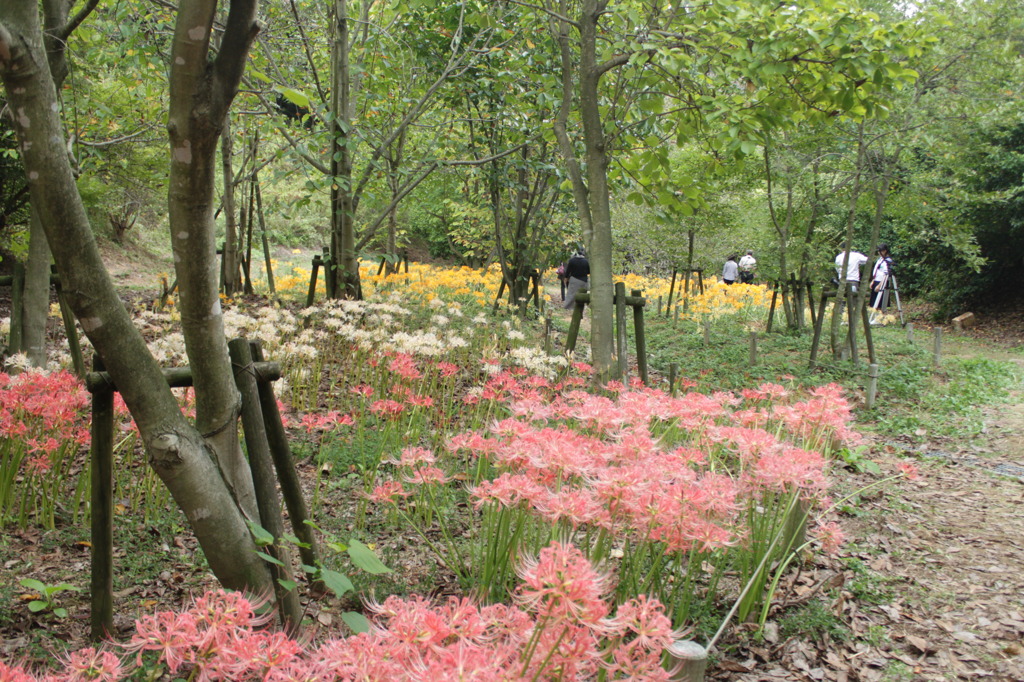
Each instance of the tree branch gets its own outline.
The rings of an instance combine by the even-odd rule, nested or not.
[[[67,23],[54,37],[64,43],[71,34],[95,9],[98,6],[99,0],[88,0],[87,4],[73,17]]]

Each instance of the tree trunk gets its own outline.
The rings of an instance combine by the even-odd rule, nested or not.
[[[611,376],[617,365],[613,360],[614,337],[613,328],[613,296],[611,262],[611,214],[607,180],[608,161],[598,99],[598,87],[602,71],[598,69],[596,61],[597,24],[605,3],[594,0],[583,0],[578,19],[580,58],[578,70],[573,67],[569,39],[570,24],[565,20],[557,23],[561,59],[562,101],[553,125],[555,134],[573,187],[573,195],[580,217],[580,226],[591,269],[591,346],[595,380],[601,381]],[[568,136],[567,123],[577,79],[579,84],[579,106],[584,134],[586,183],[572,141]],[[559,4],[562,15],[567,17],[568,3],[564,0]]]
[[[51,254],[35,203],[33,202],[30,213],[30,230],[29,251],[25,269],[25,281],[22,299],[22,338],[21,345],[33,367],[45,368],[47,363],[46,330],[50,299]],[[76,333],[74,329],[69,329],[68,335]]]
[[[11,349],[16,352],[25,352],[33,367],[45,367],[47,363],[46,346],[46,325],[49,311],[50,295],[51,253],[35,207],[31,207],[29,249],[25,270],[25,285],[21,302],[20,348]],[[68,73],[66,56],[67,34],[91,13],[97,4],[97,0],[90,0],[79,12],[72,23],[68,22],[71,4],[68,0],[43,0],[42,7],[44,26],[44,43],[49,71],[58,94]],[[68,335],[76,332],[68,329]],[[17,316],[12,315],[12,322]]]
[[[12,110],[33,201],[47,235],[69,304],[100,356],[135,419],[152,464],[191,523],[214,573],[226,587],[268,593],[271,588],[267,566],[258,558],[241,510],[211,454],[230,440],[238,451],[234,405],[238,394],[230,395],[230,409],[223,410],[205,394],[198,412],[199,432],[186,421],[160,370],[122,304],[102,263],[64,148],[55,90],[45,63],[36,3],[0,3],[0,72]],[[175,173],[172,168],[172,197],[186,186],[180,174],[197,165],[210,167],[220,125],[207,125],[207,136],[188,137],[190,112],[181,106],[182,99],[191,100],[195,81],[220,84],[211,94],[213,121],[221,121],[237,87],[254,24],[254,5],[233,3],[226,31],[227,54],[234,50],[237,63],[231,63],[223,50],[211,67],[213,78],[205,80],[207,39],[212,28],[213,2],[182,2],[172,70],[172,132]],[[174,242],[193,243],[204,226],[183,222],[180,206],[171,217]],[[194,294],[181,318],[189,326],[199,318],[219,318],[219,307],[209,307],[197,314]],[[197,395],[209,393],[212,383],[210,361],[200,361],[196,363]],[[192,268],[212,270],[213,295],[216,299],[216,270],[210,230],[208,258]],[[226,414],[231,416],[229,427],[205,441],[201,434]],[[206,197],[206,216],[211,216],[212,182]],[[222,327],[218,327],[220,346],[226,350]],[[215,350],[212,342],[203,345],[204,350]],[[225,379],[232,381],[228,364]],[[193,254],[176,250],[176,255]]]
[[[225,119],[221,140],[222,173],[223,179],[223,210],[225,218],[225,236],[223,253],[224,293],[228,296],[233,295],[238,288],[239,281],[238,252],[238,221],[236,211],[232,161],[233,145],[230,127],[230,119]]]
[[[352,160],[349,145],[352,122],[350,99],[351,74],[349,64],[349,36],[347,0],[336,0],[334,5],[336,30],[332,59],[333,77],[332,110],[333,115],[331,170],[333,178],[331,193],[331,215],[332,235],[331,256],[336,275],[342,278],[335,291],[328,291],[329,296],[357,299],[360,292],[358,260],[356,256],[356,246],[352,189]]]

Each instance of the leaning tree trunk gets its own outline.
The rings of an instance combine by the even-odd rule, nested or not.
[[[211,399],[204,395],[198,430],[185,419],[160,370],[123,306],[101,260],[64,148],[55,89],[45,62],[36,2],[0,2],[0,72],[12,111],[33,202],[37,206],[70,306],[102,359],[137,424],[153,466],[189,520],[214,573],[226,587],[270,593],[270,572],[257,556],[243,513],[211,453],[230,437],[238,449],[234,406],[237,396],[231,395],[230,427],[204,441],[204,436],[223,414],[211,409]],[[173,61],[182,61],[173,70],[190,69],[193,75],[209,83],[227,82],[212,97],[221,118],[234,93],[252,32],[254,5],[234,3],[228,21],[225,44],[234,48],[238,64],[221,63],[225,50],[210,67],[215,73],[206,75],[206,43],[212,28],[213,2],[183,1]],[[208,146],[199,138],[177,137],[173,154],[176,165],[190,166]],[[200,226],[183,224],[179,215],[172,219],[175,243],[196,240]],[[210,392],[209,362],[197,364],[197,395]],[[190,324],[197,314],[193,304],[183,314],[183,321]],[[200,317],[218,317],[219,308],[208,307]],[[192,88],[171,98],[173,102],[189,97]],[[188,85],[189,79],[175,79],[178,89]],[[219,126],[208,126],[215,142]],[[171,129],[184,130],[172,117]],[[198,265],[212,267],[212,258]],[[221,329],[219,343],[226,346]]]
[[[19,348],[11,348],[15,352],[25,352],[34,367],[45,367],[47,362],[46,345],[46,324],[48,319],[50,295],[51,253],[35,206],[30,209],[31,215],[28,258],[25,267],[25,282],[21,305],[22,315],[12,315],[12,321],[20,318],[21,323]],[[90,0],[81,7],[74,17],[68,18],[73,3],[63,0],[43,0],[42,5],[44,27],[44,43],[49,71],[54,82],[55,89],[58,93],[68,73],[66,49],[68,35],[90,15],[97,5],[97,0]],[[75,330],[66,330],[69,335]]]

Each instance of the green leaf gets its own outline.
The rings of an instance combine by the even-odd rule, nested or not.
[[[43,593],[45,592],[46,585],[39,580],[28,578],[19,581],[19,584],[28,589]]]
[[[368,632],[370,629],[371,625],[368,619],[360,613],[354,612],[345,612],[340,615],[342,619],[356,634]]]
[[[289,88],[283,88],[279,91],[287,100],[301,107],[311,108],[311,103],[309,97],[299,91]]]
[[[66,618],[68,614],[67,610],[62,607],[58,607],[53,610],[54,615],[59,618]]]
[[[324,568],[321,572],[320,577],[328,589],[330,589],[335,595],[339,597],[348,592],[354,590],[354,585],[346,576],[338,572]]]
[[[271,533],[254,522],[250,521],[247,521],[250,531],[257,546],[269,546],[274,544],[274,538]]]
[[[311,545],[302,541],[294,535],[285,533],[280,537],[284,540],[298,547],[303,548],[307,548]]]
[[[258,551],[257,550],[256,554],[263,559],[269,563],[283,567],[285,564],[277,558],[270,555],[264,552]]]
[[[292,591],[297,588],[297,584],[295,581],[279,578],[278,583],[287,591]]]
[[[270,78],[262,72],[257,69],[250,67],[249,72],[256,78],[261,81],[265,83],[270,83],[272,82]]]
[[[36,613],[45,610],[48,606],[48,602],[38,600],[34,600],[28,603],[28,607],[31,612]]]
[[[364,544],[355,539],[351,540],[347,551],[352,561],[356,566],[365,571],[374,575],[393,572],[389,568],[385,566],[371,549]]]

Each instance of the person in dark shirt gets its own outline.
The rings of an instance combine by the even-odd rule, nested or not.
[[[590,266],[584,251],[581,247],[574,254],[568,262],[565,273],[568,283],[563,301],[563,308],[570,309],[574,307],[576,294],[581,291],[586,291],[589,285]]]

